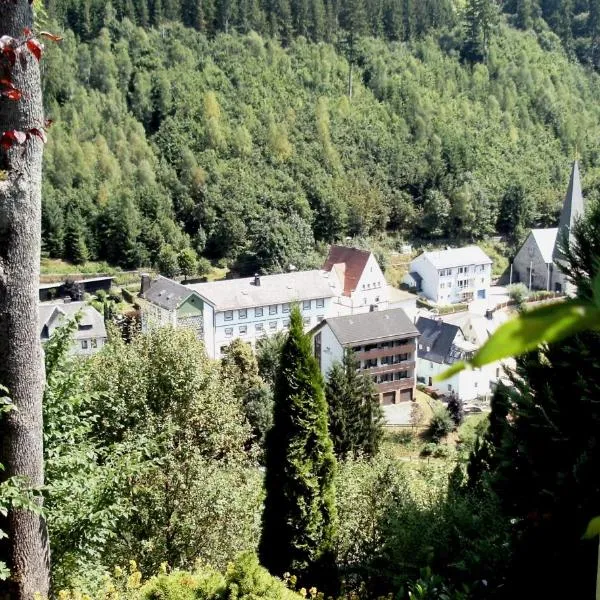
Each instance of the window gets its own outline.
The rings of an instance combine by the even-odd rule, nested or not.
[[[452,391],[452,385],[450,384],[448,384],[448,391]]]
[[[380,358],[381,364],[382,365],[387,365],[391,363],[391,358],[393,357],[388,356],[384,356]]]
[[[224,312],[224,320],[228,321],[233,319],[233,310],[229,310]]]
[[[499,378],[500,376],[500,368],[496,368],[496,378]]]
[[[82,340],[81,343],[81,347],[83,350],[87,350],[88,348],[88,341],[86,340]]]
[[[240,309],[238,312],[239,319],[246,319],[247,317],[247,309]]]
[[[400,371],[394,373],[394,380],[396,380],[396,381],[408,378],[408,371]]]
[[[303,310],[310,310],[311,308],[311,301],[309,300],[305,300],[307,301],[303,301]]]
[[[318,317],[317,315],[317,323],[319,323],[323,321],[324,320],[324,316],[323,315],[319,315]]]
[[[262,307],[258,307],[254,309],[255,317],[262,317],[263,315],[263,309]]]
[[[255,326],[255,330],[258,332],[262,332],[264,331],[264,327],[263,323],[257,323]]]
[[[233,335],[233,327],[229,327],[225,328],[225,337],[232,337]]]
[[[429,363],[430,369],[433,369],[433,362],[431,362]]]
[[[97,348],[97,340],[98,339],[95,338],[91,339],[91,348]]]
[[[324,306],[324,298],[321,298],[316,300],[316,307],[319,308],[323,308]]]
[[[304,325],[306,326],[310,325],[311,320],[310,317],[305,317],[303,320]]]
[[[477,388],[478,386],[478,382],[475,382],[474,384],[474,388]]]
[[[288,328],[290,324],[290,320],[288,319],[284,319],[283,322],[283,326],[284,328]]]
[[[270,321],[269,324],[269,329],[272,331],[277,330],[277,321]]]
[[[278,311],[277,306],[278,305],[273,305],[269,306],[269,314],[272,315],[276,315]]]
[[[242,325],[239,327],[239,331],[240,335],[246,335],[247,333],[247,325]]]
[[[380,301],[380,297],[378,296],[375,298],[375,302],[379,302]]]
[[[282,312],[285,313],[289,313],[290,311],[290,305],[289,303],[286,303],[282,304]]]

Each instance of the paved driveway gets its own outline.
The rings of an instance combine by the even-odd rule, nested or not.
[[[386,405],[382,406],[386,425],[410,425],[410,416],[413,403],[411,402],[403,402],[396,404]]]
[[[510,299],[508,289],[503,286],[490,286],[488,297],[484,300],[475,300],[469,304],[469,311],[475,313],[484,315],[487,309],[494,309],[498,305],[506,302]]]

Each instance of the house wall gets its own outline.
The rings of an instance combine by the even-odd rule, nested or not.
[[[387,283],[384,275],[378,263],[373,254],[371,254],[366,264],[360,279],[357,284],[355,291],[351,293],[352,308],[356,310],[361,308],[365,309],[364,312],[368,311],[371,305],[379,305],[387,301]]]
[[[255,347],[257,340],[264,336],[273,335],[279,331],[287,331],[289,326],[290,312],[292,304],[285,305],[280,303],[274,305],[232,310],[230,315],[227,311],[217,311],[214,320],[214,336],[215,358],[221,358],[222,354],[221,350],[235,339],[240,338]],[[332,298],[321,298],[298,302],[303,316],[305,331],[313,327],[324,318],[329,316],[333,306]],[[246,309],[246,317],[242,315]],[[262,315],[259,313],[262,308]]]
[[[439,286],[439,275],[438,271],[426,258],[423,254],[413,260],[410,266],[410,270],[418,273],[422,278],[421,291],[426,297],[435,302],[438,302]]]
[[[103,348],[107,341],[107,337],[100,337],[90,334],[90,337],[78,337],[74,339],[71,348],[71,353],[80,356],[90,356],[97,353]]]
[[[548,273],[548,265],[544,260],[535,239],[533,233],[530,233],[526,240],[516,255],[513,264],[513,283],[520,282],[529,287],[529,273],[530,265],[532,268],[531,289],[536,290],[541,290],[552,289],[553,279],[553,265],[550,265],[550,273]],[[550,279],[548,281],[548,275],[550,275]]]
[[[456,393],[459,398],[466,402],[474,400],[479,396],[489,395],[491,392],[491,385],[498,380],[497,371],[500,365],[495,363],[479,369],[467,370],[461,372],[442,382],[432,382],[431,386],[437,389],[442,393],[447,394]],[[450,365],[443,363],[439,363],[420,358],[417,360],[417,375],[419,382],[429,386],[429,378],[433,379],[448,369]]]
[[[325,324],[317,333],[321,333],[321,345],[320,366],[323,376],[326,377],[335,362],[342,362],[343,358],[344,350],[342,346],[333,333],[329,325]],[[313,351],[314,349],[314,341],[315,337],[313,334]],[[316,360],[320,360],[318,356]]]

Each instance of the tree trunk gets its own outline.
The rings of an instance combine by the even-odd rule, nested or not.
[[[43,144],[37,136],[32,136],[22,145],[16,145],[8,150],[0,149],[0,383],[8,388],[8,394],[16,408],[3,418],[0,424],[0,461],[5,467],[0,477],[22,476],[34,486],[43,485],[43,443],[42,398],[44,383],[44,370],[38,330],[38,296],[41,226],[41,177]],[[8,596],[12,600],[32,600],[36,592],[46,597],[49,587],[49,549],[45,522],[42,517],[26,510],[11,510],[5,522],[8,535],[0,550],[11,570],[11,581],[0,583],[0,598]],[[39,63],[24,46],[10,72],[13,84],[24,94],[19,102],[0,97],[0,133],[13,130],[23,131],[44,126]],[[33,29],[32,9],[29,0],[0,0],[0,36],[22,37],[26,28]]]

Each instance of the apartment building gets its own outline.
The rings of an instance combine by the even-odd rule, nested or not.
[[[413,399],[415,394],[416,344],[419,332],[402,308],[345,316],[326,318],[310,331],[315,355],[325,378],[335,362],[341,362],[346,350],[353,351],[359,363],[360,370],[372,377],[382,404],[392,404]]]
[[[418,256],[411,262],[409,274],[404,278],[404,283],[423,294],[432,301],[441,305],[468,302],[475,300],[482,300],[488,297],[491,283],[492,261],[477,245],[468,247],[449,249],[439,251],[425,252]]]

